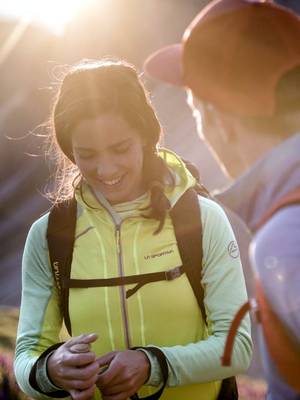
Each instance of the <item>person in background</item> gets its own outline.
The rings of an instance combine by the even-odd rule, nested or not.
[[[18,382],[23,391],[35,399],[44,395],[52,397],[65,397],[71,395],[76,400],[99,398],[106,400],[124,400],[138,392],[143,395],[155,392],[155,387],[167,383],[162,399],[200,398],[204,400],[218,400],[226,378],[245,371],[251,359],[252,345],[250,334],[250,319],[246,319],[241,327],[235,344],[232,367],[222,367],[220,360],[232,318],[247,297],[241,262],[237,247],[232,252],[229,247],[235,244],[235,238],[225,213],[217,203],[202,196],[195,198],[200,205],[203,230],[203,268],[202,282],[207,321],[203,318],[186,275],[177,274],[177,278],[136,286],[133,294],[132,285],[118,284],[108,287],[101,281],[160,272],[176,268],[182,263],[170,215],[170,211],[189,189],[194,187],[196,181],[183,162],[175,153],[159,148],[161,128],[147,93],[134,67],[124,60],[88,60],[73,66],[63,79],[54,105],[51,134],[57,162],[55,205],[75,197],[77,208],[77,219],[71,271],[71,278],[79,280],[96,279],[102,282],[99,287],[69,288],[68,307],[73,336],[61,344],[60,335],[63,319],[60,307],[60,296],[52,274],[46,237],[49,213],[37,220],[30,229],[24,250],[22,299],[16,348],[15,371]],[[167,365],[166,376],[163,372],[163,365]]]
[[[226,189],[217,194],[217,198],[239,216],[247,224],[253,235],[250,247],[250,260],[254,273],[257,295],[261,309],[260,316],[263,323],[263,333],[259,326],[262,357],[268,383],[268,400],[300,400],[299,372],[300,368],[300,245],[300,31],[300,19],[289,10],[271,2],[243,0],[214,0],[200,12],[185,31],[181,43],[166,47],[149,56],[144,67],[148,75],[165,82],[185,87],[187,92],[187,101],[196,117],[199,134],[215,157],[221,167],[232,179],[232,184]]]

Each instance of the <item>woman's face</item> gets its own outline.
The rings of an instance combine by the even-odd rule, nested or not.
[[[144,144],[141,137],[136,130],[131,127],[124,118],[115,114],[104,114],[97,117],[83,120],[76,125],[72,133],[72,148],[75,161],[83,176],[91,187],[96,191],[100,191],[111,204],[116,204],[133,200],[143,194],[145,190],[143,182],[143,150]]]

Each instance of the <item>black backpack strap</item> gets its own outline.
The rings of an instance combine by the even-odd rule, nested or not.
[[[202,260],[203,256],[202,243],[202,232],[201,213],[197,191],[192,188],[184,193],[170,212],[174,228],[180,254],[184,268],[196,298],[204,320],[206,323],[206,313],[204,305],[204,291],[201,283],[202,273]]]
[[[174,228],[178,246],[184,268],[196,298],[204,320],[207,324],[205,305],[204,307],[204,290],[201,283],[202,273],[202,260],[203,256],[202,235],[201,210],[199,204],[198,194],[211,198],[208,191],[201,185],[189,189],[179,200],[170,212]],[[221,388],[217,400],[238,400],[238,394],[237,385],[235,377],[230,377],[222,380]]]
[[[75,235],[76,224],[77,204],[75,198],[71,199],[71,200],[57,204],[50,211],[48,222],[47,237],[50,261],[53,272],[53,275],[60,295],[61,305],[61,309],[65,324],[69,334],[72,335],[68,306],[69,293],[69,289],[62,284],[70,275]]]

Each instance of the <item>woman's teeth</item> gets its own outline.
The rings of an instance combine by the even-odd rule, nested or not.
[[[112,186],[117,184],[121,181],[121,177],[111,180],[105,180],[107,181],[102,180],[102,182],[106,185]]]

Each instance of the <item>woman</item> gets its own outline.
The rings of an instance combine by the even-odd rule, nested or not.
[[[168,370],[167,387],[162,395],[163,399],[217,399],[222,379],[247,369],[251,354],[249,319],[242,324],[235,343],[232,368],[221,367],[220,359],[229,326],[235,312],[247,298],[239,255],[228,250],[235,241],[230,225],[222,209],[214,201],[198,196],[202,214],[203,238],[203,273],[202,284],[204,288],[207,325],[202,317],[193,292],[185,275],[171,281],[151,283],[143,286],[133,295],[126,299],[126,286],[69,289],[69,310],[73,338],[61,343],[59,336],[62,325],[58,293],[49,264],[46,237],[48,213],[34,223],[28,235],[23,258],[23,292],[16,352],[15,369],[18,383],[25,392],[36,399],[42,393],[54,397],[63,397],[70,394],[75,399],[84,400],[92,397],[115,400],[127,399],[138,391],[140,396],[149,395],[164,381],[161,360],[150,348],[157,347],[167,362]],[[163,271],[182,265],[169,212],[187,189],[194,186],[195,180],[177,155],[166,150],[158,150],[161,128],[146,92],[133,66],[123,61],[85,61],[72,68],[64,78],[54,106],[52,132],[58,160],[56,202],[75,196],[78,210],[71,276],[78,279],[101,279]]]

